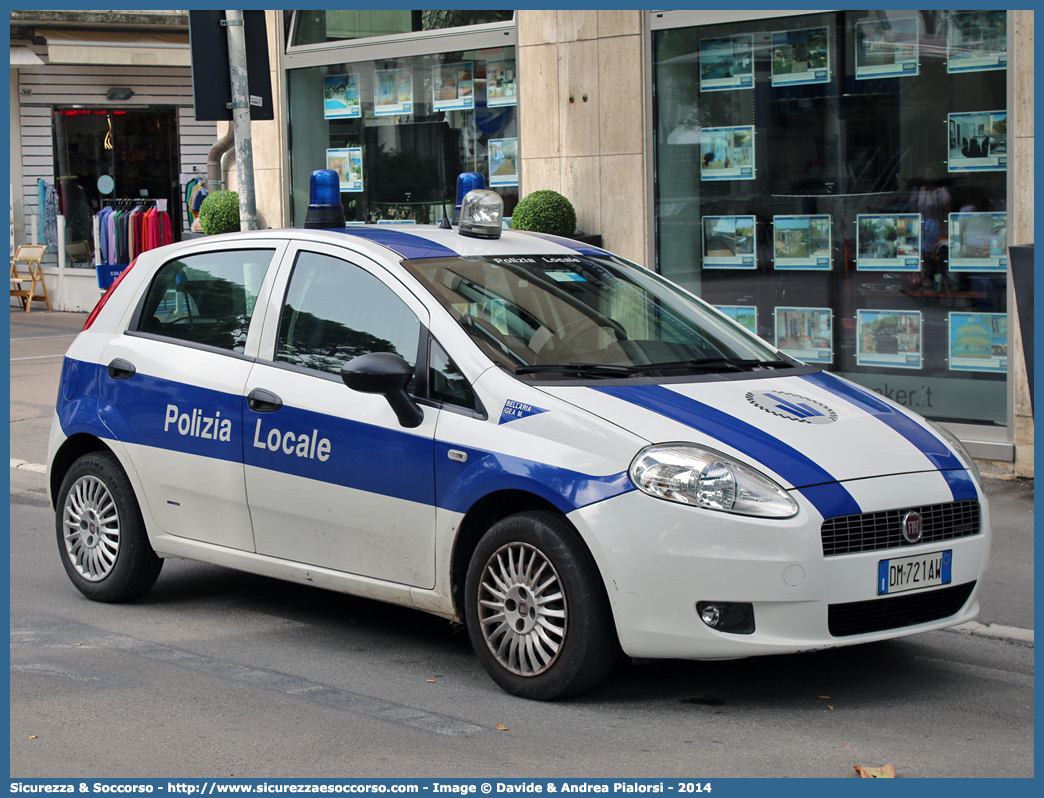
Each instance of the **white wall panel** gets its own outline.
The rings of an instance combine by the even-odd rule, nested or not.
[[[209,150],[217,138],[216,122],[201,122],[194,119],[191,73],[190,67],[142,67],[94,65],[46,64],[20,69],[18,81],[23,210],[27,241],[29,237],[29,217],[38,213],[37,179],[41,178],[53,184],[55,180],[52,141],[51,107],[78,105],[116,110],[129,107],[158,106],[176,107],[179,139],[178,169],[181,174],[199,174],[205,178]],[[130,87],[135,93],[128,101],[108,101],[105,94],[113,86]],[[182,207],[182,229],[188,229],[187,213]],[[56,262],[55,253],[48,253],[48,262]]]

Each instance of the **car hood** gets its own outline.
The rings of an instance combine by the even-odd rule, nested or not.
[[[821,372],[810,375],[660,384],[600,384],[584,386],[539,386],[541,390],[582,408],[653,443],[692,442],[723,451],[770,474],[785,488],[798,488],[890,475],[929,471],[943,472],[948,482],[969,480],[963,461],[921,418],[876,394],[831,374]]]

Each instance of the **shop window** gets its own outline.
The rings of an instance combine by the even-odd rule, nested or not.
[[[124,209],[155,207],[169,213],[173,238],[178,240],[181,229],[180,198],[178,189],[178,160],[179,154],[176,113],[174,109],[131,109],[59,107],[52,112],[53,148],[56,173],[54,178],[61,200],[61,208],[66,220],[66,242],[82,242],[93,252],[93,216],[104,207]]]
[[[343,9],[339,10],[303,10],[295,12],[291,42],[292,46],[315,44],[424,31],[440,30],[512,20],[514,11],[510,10],[460,9],[455,10]]]
[[[287,74],[290,111],[292,195],[292,224],[301,224],[307,211],[310,174],[315,169],[330,168],[340,173],[342,202],[348,223],[438,223],[444,212],[452,215],[458,174],[465,171],[479,172],[504,198],[508,217],[518,199],[516,59],[513,46],[290,69]]]
[[[656,227],[657,267],[662,273],[686,286],[792,356],[849,377],[930,418],[953,423],[1002,426],[1007,424],[1007,207],[1006,15],[1004,11],[840,11],[654,31]]]

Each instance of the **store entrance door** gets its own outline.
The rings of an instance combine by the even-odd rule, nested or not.
[[[93,251],[92,217],[105,206],[126,207],[140,204],[168,211],[171,222],[174,240],[179,240],[181,231],[181,207],[178,177],[178,147],[176,111],[172,108],[113,109],[69,108],[58,107],[53,110],[53,140],[56,173],[55,177],[66,222],[66,244],[85,240]]]

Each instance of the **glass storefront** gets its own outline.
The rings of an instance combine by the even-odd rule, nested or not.
[[[513,15],[511,10],[460,9],[454,10],[355,9],[310,10],[297,12],[290,41],[293,46],[324,43],[422,31],[437,30],[511,20]]]
[[[180,233],[180,213],[177,157],[179,152],[176,111],[172,108],[124,109],[69,107],[57,107],[52,110],[53,149],[56,173],[54,183],[60,193],[62,210],[66,221],[66,239],[70,242],[85,242],[93,252],[93,216],[104,207],[121,208],[162,201],[174,225],[174,235]]]
[[[459,172],[479,172],[504,198],[506,216],[518,201],[518,146],[516,56],[514,45],[468,48],[459,34],[453,37],[454,51],[404,55],[401,43],[392,40],[377,54],[388,56],[351,61],[349,48],[331,47],[305,66],[287,69],[291,186],[291,224],[301,225],[307,210],[310,174],[316,169],[332,168],[340,174],[342,203],[348,223],[438,223],[445,207],[452,216]],[[294,31],[317,22],[311,17],[322,15],[328,28],[333,12],[297,12]],[[342,19],[337,37],[348,38],[348,23]],[[412,12],[403,12],[405,25]],[[429,49],[438,50],[437,40]]]
[[[653,30],[656,258],[659,272],[689,288],[792,356],[837,372],[933,419],[949,423],[1003,427],[1008,424],[1007,237],[1007,23],[1005,11],[837,11]]]

